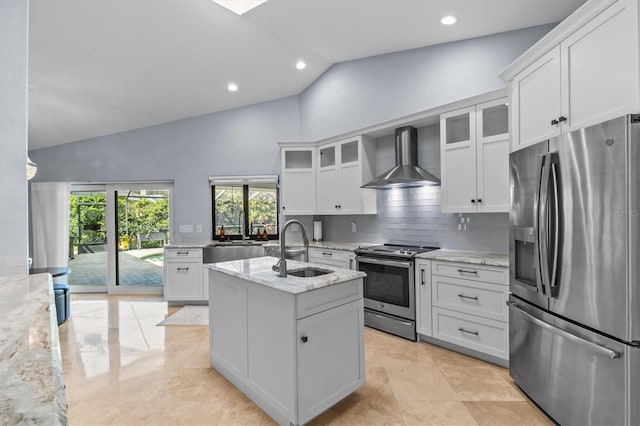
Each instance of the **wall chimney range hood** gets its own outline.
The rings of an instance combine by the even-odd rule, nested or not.
[[[396,166],[388,171],[375,178],[361,187],[364,188],[387,189],[421,186],[426,185],[440,185],[440,180],[423,169],[418,166],[417,160],[418,156],[417,149],[417,128],[410,126],[406,126],[395,129],[395,148]]]

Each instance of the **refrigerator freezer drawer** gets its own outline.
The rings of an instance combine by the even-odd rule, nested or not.
[[[561,425],[620,425],[629,424],[629,388],[630,374],[628,358],[635,355],[638,350],[569,323],[519,300],[511,298],[510,305],[510,373],[516,383],[544,410]]]
[[[507,323],[491,320],[473,315],[470,315],[450,310],[432,307],[433,323],[433,337],[442,340],[497,357],[503,359],[508,359],[508,330],[509,326]]]

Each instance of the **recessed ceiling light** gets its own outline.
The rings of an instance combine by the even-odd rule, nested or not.
[[[249,11],[266,2],[268,0],[213,0],[213,2],[218,4],[230,10],[239,15],[241,15]]]
[[[238,90],[238,86],[234,83],[229,83],[227,88],[228,88],[229,91],[234,92]]]
[[[456,23],[457,19],[455,16],[449,15],[450,16],[446,16],[441,19],[441,23],[445,25],[451,25],[455,23]]]
[[[301,60],[296,63],[296,68],[299,70],[305,69],[306,67],[306,63],[303,61]]]

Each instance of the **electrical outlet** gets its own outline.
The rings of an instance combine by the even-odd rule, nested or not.
[[[193,225],[180,225],[180,228],[179,226],[180,233],[192,233],[193,231]]]
[[[202,231],[202,226],[203,225],[199,224],[197,225],[196,226],[196,232],[201,233]]]
[[[460,222],[463,223],[465,222],[465,218],[463,217],[461,217]]]
[[[351,232],[353,233],[357,232],[357,226],[355,221],[352,221],[351,224]]]
[[[294,224],[291,225],[291,231],[294,232],[299,232],[300,230],[300,229],[299,225],[294,223]]]
[[[462,230],[462,225],[460,224],[458,224],[458,229],[459,231]]]

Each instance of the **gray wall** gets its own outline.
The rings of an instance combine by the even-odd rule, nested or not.
[[[325,240],[348,242],[386,243],[417,245],[428,245],[451,249],[468,250],[478,250],[502,253],[508,253],[508,213],[452,214],[440,213],[440,187],[419,187],[415,188],[384,190],[378,191],[377,207],[378,215],[339,216],[317,216],[322,222]],[[435,176],[440,177],[440,136],[439,124],[418,129],[418,148],[419,164]],[[377,139],[376,162],[376,172],[379,174],[394,166],[394,140],[393,136]],[[356,233],[351,232],[351,222],[356,222]]]
[[[180,224],[203,225],[203,233],[177,234],[174,242],[202,242],[210,238],[210,198],[207,181],[209,175],[279,173],[278,141],[314,140],[334,136],[504,87],[497,74],[554,26],[548,25],[474,39],[379,56],[335,65],[298,96],[103,137],[32,151],[31,156],[41,167],[37,181],[94,181],[175,180],[175,231]],[[467,231],[458,232],[455,216],[437,213],[439,198],[415,196],[410,189],[399,198],[381,192],[377,217],[358,216],[358,235],[341,233],[351,218],[326,218],[325,239],[371,241],[408,241],[415,232],[399,226],[402,221],[420,220],[416,225],[432,226],[419,234],[422,241],[452,248],[490,248],[495,251],[506,251],[503,215],[471,215]],[[383,140],[379,144],[381,149],[378,169],[385,169],[393,159],[391,143]],[[428,155],[420,163],[439,172],[439,155]],[[415,214],[402,215],[409,208],[424,215],[417,219]],[[310,230],[313,217],[304,217],[305,226]]]
[[[509,64],[555,26],[545,25],[477,38],[372,57],[358,60],[335,64],[300,95],[302,139],[307,140],[317,140],[363,128],[505,87],[504,83],[497,75]]]
[[[28,220],[26,167],[27,149],[27,86],[28,64],[28,0],[2,0],[0,4],[0,181],[0,197],[3,206],[0,210],[0,276],[27,272],[26,265],[28,253]]]
[[[214,175],[263,174],[278,174],[280,167],[278,141],[296,141],[299,135],[298,97],[290,97],[278,100],[121,133],[32,151],[31,158],[40,165],[37,181],[63,181],[82,182],[174,180],[175,242],[197,242],[210,240],[211,230],[210,195],[207,177]],[[178,234],[180,224],[202,225],[203,233]]]

